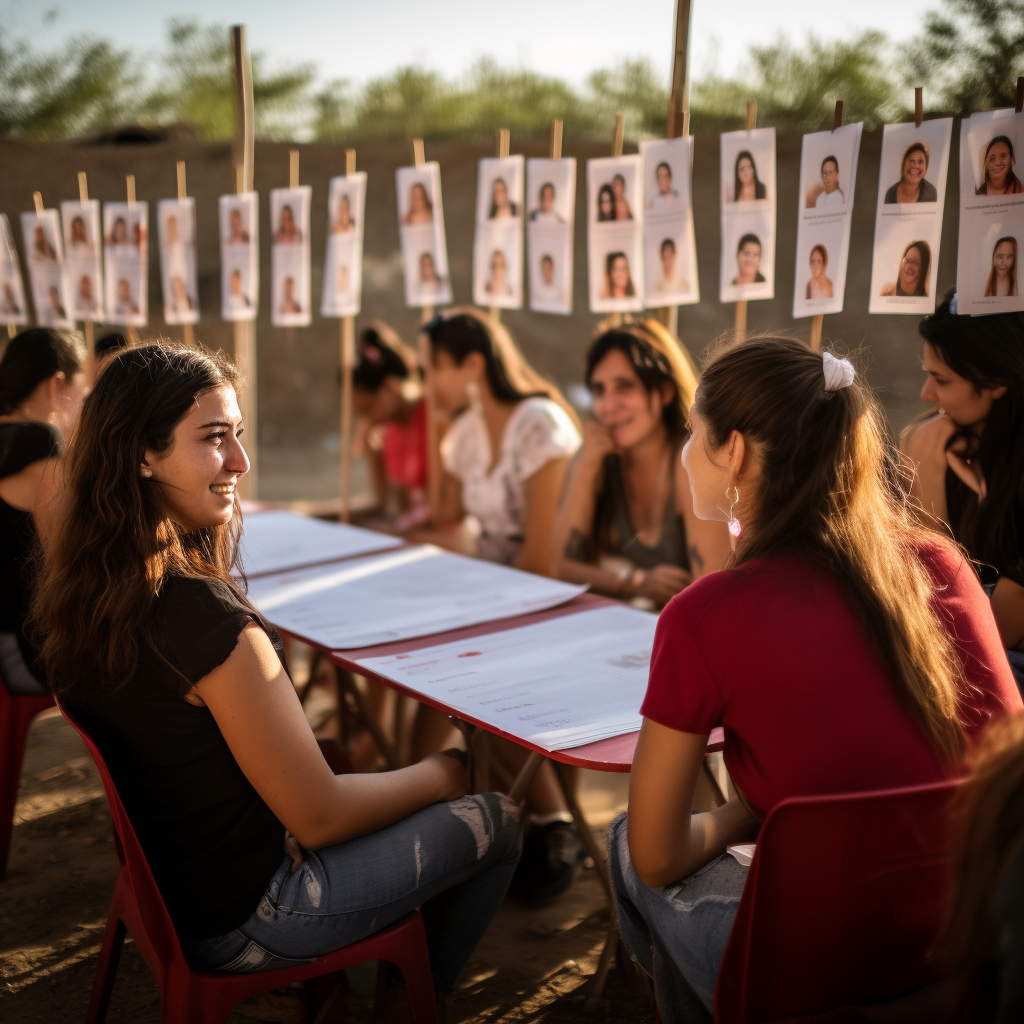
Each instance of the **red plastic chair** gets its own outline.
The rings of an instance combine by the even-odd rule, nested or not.
[[[130,933],[156,979],[161,993],[161,1024],[223,1024],[238,1003],[257,994],[375,960],[394,962],[404,976],[416,1024],[439,1024],[422,917],[415,911],[369,938],[320,957],[312,963],[276,970],[245,974],[228,974],[197,970],[188,965],[164,903],[104,761],[94,742],[59,702],[60,710],[81,736],[97,766],[105,788],[113,821],[116,849],[120,865],[85,1024],[100,1024],[104,1020],[126,931]]]
[[[736,1024],[799,1019],[838,1009],[891,1002],[942,980],[943,971],[932,950],[942,926],[949,880],[948,811],[956,781],[906,789],[786,800],[771,812],[764,823],[717,980],[714,1020]]]
[[[0,679],[0,879],[5,875],[13,829],[13,819],[22,767],[27,734],[32,722],[37,715],[53,705],[54,701],[50,695],[25,695],[11,694]]]

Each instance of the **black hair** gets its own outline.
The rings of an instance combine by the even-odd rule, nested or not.
[[[670,166],[667,161],[662,161],[657,165],[656,170],[656,174],[663,166],[667,171],[671,179],[672,176],[672,171]]]
[[[599,188],[597,199],[597,221],[615,220],[615,199],[614,192],[610,184],[604,184]],[[612,205],[612,207],[610,215],[605,215],[601,209],[602,197],[607,196]]]
[[[821,164],[821,170],[823,171],[825,164],[829,162],[833,162],[835,164],[837,173],[839,172],[839,168],[838,159],[833,155],[829,155],[824,158]]]
[[[674,240],[670,238],[666,238],[661,243],[659,247],[659,253],[663,253],[668,247],[673,253],[677,251]]]
[[[112,332],[95,341],[94,354],[97,359],[128,347],[129,343],[127,337],[119,332]]]
[[[952,524],[954,535],[977,561],[998,567],[1015,564],[1024,559],[1024,473],[1024,312],[1004,312],[981,317],[959,316],[949,310],[954,293],[951,289],[934,314],[921,320],[918,333],[931,344],[951,370],[978,388],[1007,387],[1007,393],[994,402],[979,438],[965,428],[957,431],[946,446],[967,441],[972,458],[978,458],[988,493],[980,502],[968,502]]]
[[[85,355],[83,342],[78,333],[44,327],[36,327],[22,331],[9,341],[0,361],[0,414],[12,413],[39,385],[61,371],[68,380],[84,369]]]
[[[766,187],[764,183],[759,180],[755,159],[750,151],[744,150],[738,153],[734,167],[734,201],[739,201],[742,189],[738,171],[740,161],[745,158],[750,161],[754,179],[755,199],[762,199],[766,198]]]
[[[353,370],[353,387],[367,393],[377,393],[389,378],[408,379],[413,372],[408,363],[404,345],[394,331],[384,323],[378,323],[365,328],[360,336],[357,363]]]
[[[744,246],[749,243],[753,243],[763,250],[763,247],[761,241],[757,235],[752,233],[745,233],[740,239],[737,246],[737,254],[741,251]]]

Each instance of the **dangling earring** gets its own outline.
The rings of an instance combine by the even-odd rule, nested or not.
[[[728,529],[730,534],[735,540],[741,536],[742,528],[740,521],[735,517],[733,512],[735,505],[739,502],[740,498],[738,487],[734,486],[726,490],[726,495],[731,501],[729,512]]]

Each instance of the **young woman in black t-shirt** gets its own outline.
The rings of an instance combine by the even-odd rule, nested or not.
[[[36,509],[49,493],[62,434],[70,429],[79,413],[85,386],[83,342],[77,334],[46,328],[26,329],[9,341],[0,363],[0,680],[9,691],[20,694],[45,693],[34,647],[25,634],[25,622],[31,597],[34,553],[37,539]]]
[[[187,954],[199,967],[248,972],[314,957],[363,938],[420,905],[424,913],[436,986],[448,992],[501,901],[519,856],[519,827],[515,807],[497,794],[467,796],[465,771],[458,754],[437,754],[399,772],[335,777],[326,766],[283,665],[278,637],[239,590],[232,577],[240,528],[234,487],[250,466],[242,445],[235,370],[215,357],[190,349],[155,344],[125,352],[104,370],[87,402],[66,459],[65,488],[47,548],[35,609],[50,683],[102,749]]]
[[[932,526],[951,532],[976,563],[992,601],[993,612],[1019,686],[1024,691],[1024,314],[1015,312],[976,317],[956,315],[955,294],[950,292],[933,315],[925,318],[918,327],[924,341],[924,367],[928,375],[920,397],[937,408],[906,428],[901,437],[901,449],[913,464],[914,474],[911,490]]]

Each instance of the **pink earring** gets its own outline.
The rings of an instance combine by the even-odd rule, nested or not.
[[[733,515],[733,509],[740,499],[738,487],[734,486],[727,490],[726,495],[731,501],[729,512],[728,529],[731,536],[736,539],[740,537],[742,530],[741,522]]]

